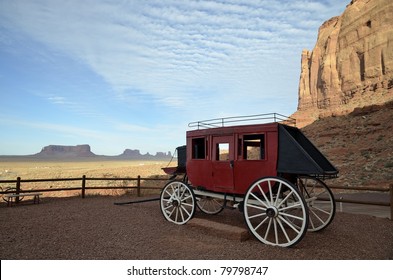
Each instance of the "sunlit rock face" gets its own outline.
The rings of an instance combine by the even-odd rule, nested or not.
[[[334,17],[323,23],[319,30],[316,45],[312,51],[304,50],[301,56],[301,71],[299,84],[298,111],[292,116],[297,119],[298,126],[302,127],[320,118],[330,116],[348,114],[356,108],[376,104],[382,104],[393,99],[393,0],[352,0],[341,16]]]

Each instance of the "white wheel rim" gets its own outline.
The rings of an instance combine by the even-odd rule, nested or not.
[[[335,211],[335,203],[334,198],[328,190],[326,185],[321,181],[311,177],[298,177],[298,185],[304,197],[308,207],[309,211],[309,224],[308,231],[319,231],[323,229],[328,226],[331,221],[334,217]]]
[[[272,177],[273,178],[264,178],[254,183],[248,190],[244,199],[244,216],[248,227],[255,237],[263,243],[276,246],[286,247],[294,245],[302,239],[307,229],[308,219],[308,212],[303,199],[295,187],[286,181],[281,179]],[[278,193],[282,195],[275,195]]]
[[[165,218],[169,221],[179,225],[187,223],[193,216],[195,211],[195,200],[194,195],[191,189],[186,185],[184,183],[175,181],[170,183],[165,186],[161,193],[160,201],[161,207],[161,211]]]

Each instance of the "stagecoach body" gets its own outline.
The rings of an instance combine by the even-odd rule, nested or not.
[[[278,123],[269,123],[271,124],[251,125],[205,129],[189,131],[187,132],[186,159],[186,168],[188,179],[192,185],[216,192],[239,194],[244,194],[251,183],[259,178],[269,176],[278,176],[290,179],[294,177],[293,175],[332,176],[337,175],[337,170],[303,134],[299,129]]]
[[[205,121],[191,124],[197,128],[186,132],[186,145],[177,148],[178,167],[163,169],[168,173],[175,175],[182,175],[182,179],[168,182],[161,195],[161,209],[165,219],[178,224],[185,224],[195,213],[195,204],[205,214],[217,214],[230,204],[243,212],[247,226],[257,239],[266,244],[286,247],[294,245],[302,239],[306,231],[318,231],[323,229],[332,221],[335,211],[334,195],[321,179],[336,177],[339,172],[299,129],[285,121],[274,121],[269,123],[226,126],[223,118],[217,126]]]

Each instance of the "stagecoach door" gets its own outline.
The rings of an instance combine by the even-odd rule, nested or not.
[[[222,190],[223,191],[230,190],[234,190],[234,173],[233,169],[234,163],[234,135],[229,135],[227,136],[213,136],[212,167],[212,176],[214,187]]]

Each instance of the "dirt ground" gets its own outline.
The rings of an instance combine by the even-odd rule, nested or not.
[[[57,260],[114,259],[120,260],[137,259],[149,260],[154,259],[174,260],[179,259],[262,259],[277,260],[281,259],[294,260],[320,259],[329,260],[346,259],[359,260],[364,259],[393,260],[393,221],[386,219],[356,214],[338,213],[330,226],[320,233],[307,233],[304,239],[293,248],[278,248],[262,244],[253,237],[243,242],[226,239],[225,237],[208,234],[201,229],[185,225],[179,226],[166,221],[161,214],[158,201],[131,205],[114,205],[114,202],[128,201],[131,197],[89,196],[84,199],[79,197],[63,198],[43,198],[40,204],[33,204],[26,201],[14,207],[7,207],[4,203],[0,203],[0,219],[1,223],[0,256],[2,260],[26,259],[41,260],[53,259]],[[204,218],[223,223],[246,227],[242,214],[238,210],[226,210],[218,215],[210,216],[197,211],[195,217]]]

